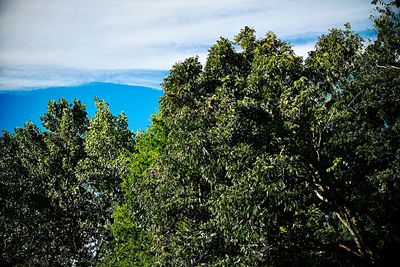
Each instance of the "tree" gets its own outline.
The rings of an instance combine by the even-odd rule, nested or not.
[[[125,193],[130,209],[126,216],[133,219],[127,223],[146,231],[151,237],[145,250],[152,253],[154,265],[188,266],[193,265],[228,266],[287,266],[310,265],[314,266],[337,265],[347,266],[376,264],[383,265],[392,263],[399,248],[399,222],[396,215],[399,211],[400,143],[399,73],[397,67],[399,51],[399,14],[393,3],[380,9],[381,15],[376,18],[377,40],[363,49],[363,39],[352,31],[348,24],[344,30],[335,29],[319,38],[314,50],[305,61],[295,55],[289,44],[280,41],[272,32],[257,40],[253,30],[245,27],[234,40],[242,49],[236,50],[233,42],[222,38],[210,49],[204,69],[197,58],[190,58],[173,66],[163,85],[165,93],[160,102],[160,117],[168,136],[166,146],[157,153],[157,159],[150,165],[134,161],[134,166],[142,166],[146,171],[134,179]]]
[[[272,164],[280,154],[280,138],[276,135],[285,129],[277,103],[282,92],[301,77],[302,69],[301,59],[294,55],[289,45],[278,40],[274,34],[268,33],[265,38],[249,43],[254,37],[247,38],[252,31],[246,28],[237,38],[238,42],[243,44],[243,52],[236,52],[231,42],[225,39],[219,41],[211,49],[203,72],[196,58],[191,58],[174,66],[164,83],[165,95],[161,101],[161,114],[169,133],[169,143],[157,162],[145,179],[151,185],[139,192],[141,207],[146,209],[147,218],[138,218],[139,221],[145,220],[147,226],[155,235],[154,249],[159,264],[186,265],[212,264],[217,265],[241,264],[250,265],[263,264],[276,253],[263,244],[279,242],[279,226],[272,230],[271,225],[284,210],[283,205],[273,212],[271,205],[280,193],[278,183],[272,180],[273,174],[262,174],[263,168]],[[271,190],[271,200],[265,199],[266,190]],[[261,211],[266,212],[265,216],[258,216]]]
[[[3,131],[0,141],[1,147],[0,172],[1,210],[0,214],[2,230],[1,235],[1,265],[53,265],[93,265],[97,260],[102,258],[102,244],[108,241],[110,234],[106,226],[111,223],[111,215],[118,191],[116,189],[120,179],[127,171],[127,162],[124,155],[133,150],[133,135],[127,128],[127,118],[123,115],[114,118],[105,102],[96,100],[97,111],[94,118],[88,120],[84,105],[76,99],[73,105],[61,98],[58,103],[50,100],[47,113],[41,118],[47,131],[42,132],[32,123],[28,123],[22,128],[17,128],[15,135]]]

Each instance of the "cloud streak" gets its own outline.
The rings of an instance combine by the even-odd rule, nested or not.
[[[344,23],[351,22],[355,31],[364,31],[372,26],[368,18],[371,5],[366,0],[342,0],[332,1],[310,0],[301,1],[289,0],[274,1],[256,0],[206,0],[198,1],[176,0],[150,0],[146,1],[132,0],[88,0],[84,1],[74,0],[65,1],[57,0],[2,0],[0,11],[0,66],[55,66],[59,68],[71,68],[83,70],[168,69],[177,61],[198,54],[203,58],[209,46],[221,36],[232,38],[242,28],[247,25],[256,28],[259,37],[271,29],[282,39],[292,41],[295,51],[305,56],[318,35],[333,27],[342,27]]]
[[[71,86],[97,82],[120,84],[150,87],[156,89],[161,89],[160,83],[167,74],[167,71],[143,70],[94,70],[80,69],[58,68],[43,66],[38,67],[26,66],[19,67],[17,66],[8,66],[6,67],[0,67],[0,91],[21,90],[29,90],[41,88],[56,87]]]

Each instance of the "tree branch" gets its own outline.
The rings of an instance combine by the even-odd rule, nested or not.
[[[379,68],[387,69],[391,69],[400,70],[400,67],[392,65],[385,65],[387,66],[377,64],[375,65]]]
[[[357,94],[350,102],[347,107],[350,107],[355,100],[362,92],[361,90],[358,94],[357,92]]]

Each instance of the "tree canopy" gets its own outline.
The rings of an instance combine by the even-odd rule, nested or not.
[[[127,214],[115,213],[116,238],[121,241],[114,252],[114,263],[127,252],[137,261],[144,252],[145,261],[157,266],[267,266],[386,265],[395,262],[400,245],[399,225],[400,131],[399,18],[398,5],[394,2],[378,7],[380,15],[375,18],[376,39],[368,44],[346,24],[344,30],[334,29],[319,38],[313,51],[306,60],[295,55],[290,45],[271,32],[258,40],[253,29],[246,27],[231,41],[222,37],[210,50],[204,67],[195,56],[174,65],[163,84],[165,95],[161,98],[159,120],[167,137],[162,145],[148,145],[157,160],[146,161],[149,152],[143,149],[132,158],[134,169],[130,175],[126,201],[120,208]],[[124,229],[122,223],[128,218],[130,227]],[[157,139],[154,134],[147,133],[145,140],[149,137]],[[128,238],[139,237],[133,242]]]
[[[204,67],[196,56],[174,64],[163,84],[164,94],[160,100],[159,113],[154,115],[150,128],[135,135],[127,128],[127,119],[125,115],[114,116],[104,101],[96,100],[97,112],[93,118],[88,118],[83,104],[76,99],[72,105],[63,99],[49,102],[47,113],[42,117],[44,132],[32,123],[28,123],[13,134],[3,131],[0,144],[0,265],[49,266],[224,266],[396,266],[400,247],[400,50],[400,2],[373,1],[377,12],[374,21],[376,38],[367,42],[347,24],[343,29],[334,29],[319,37],[314,49],[306,59],[296,55],[289,43],[280,40],[272,31],[257,39],[254,29],[245,26],[233,40],[221,38],[210,48]]]
[[[0,265],[5,266],[21,265],[26,266],[51,266],[94,265],[96,261],[103,258],[104,246],[110,238],[109,226],[112,221],[111,217],[114,205],[120,194],[118,187],[121,179],[128,171],[128,161],[127,156],[133,149],[133,133],[127,129],[127,118],[122,114],[117,117],[113,116],[105,102],[96,99],[97,111],[94,118],[87,118],[85,106],[76,99],[72,105],[63,98],[56,102],[50,100],[46,114],[42,117],[44,132],[32,123],[28,123],[22,128],[17,128],[15,135],[4,131],[0,139],[0,229]]]

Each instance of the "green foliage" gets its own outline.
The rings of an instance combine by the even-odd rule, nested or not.
[[[364,49],[363,40],[346,25],[344,30],[334,29],[319,38],[314,50],[305,61],[294,54],[289,44],[283,42],[270,32],[260,39],[256,39],[254,30],[247,27],[238,34],[234,43],[222,37],[210,50],[204,69],[196,58],[190,58],[173,66],[163,85],[165,93],[160,102],[160,118],[152,127],[163,124],[163,138],[159,139],[152,128],[144,135],[132,160],[131,176],[124,181],[125,202],[114,213],[115,222],[113,227],[116,244],[112,263],[119,265],[192,266],[339,266],[387,265],[395,261],[400,244],[398,215],[399,211],[400,143],[399,68],[399,14],[393,3],[379,7],[380,16],[375,19],[378,39]]]
[[[123,192],[123,201],[116,208],[113,215],[114,221],[112,227],[112,231],[114,238],[114,242],[111,250],[101,265],[104,266],[154,266],[154,254],[151,250],[151,245],[154,240],[153,234],[138,221],[131,219],[134,217],[143,217],[147,216],[140,207],[137,197],[142,188],[146,187],[148,182],[144,179],[148,170],[156,161],[160,153],[167,143],[167,135],[163,124],[159,115],[153,115],[152,124],[145,133],[139,132],[136,138],[135,152],[131,156],[130,176],[125,176],[121,184],[121,189]]]
[[[127,118],[122,115],[114,118],[105,102],[96,100],[97,111],[94,118],[87,119],[85,106],[76,100],[71,104],[61,98],[59,102],[49,101],[47,113],[41,118],[47,131],[42,132],[32,123],[28,123],[22,128],[17,128],[15,135],[3,131],[0,141],[0,221],[1,227],[0,238],[1,266],[23,265],[28,266],[51,266],[92,265],[103,256],[103,248],[110,238],[110,234],[107,228],[111,221],[112,210],[118,195],[117,187],[122,176],[127,173],[128,161],[125,155],[133,149],[133,135],[127,128]]]
[[[134,143],[125,115],[113,116],[105,102],[96,100],[97,111],[94,118],[87,118],[84,106],[77,99],[73,105],[62,99],[58,103],[50,101],[47,112],[42,118],[46,132],[41,132],[33,123],[28,123],[14,134],[3,132],[0,143],[0,265],[51,266],[55,265],[152,266],[393,266],[400,248],[400,68],[400,18],[398,1],[389,3],[374,1],[379,15],[374,18],[377,39],[364,47],[363,39],[346,24],[344,30],[334,29],[319,38],[314,50],[306,60],[295,55],[290,45],[280,40],[271,31],[258,40],[253,29],[246,27],[235,38],[235,42],[222,38],[211,47],[204,68],[196,57],[175,64],[163,84],[165,93],[160,102],[160,114],[155,115],[151,126],[143,133],[139,132]]]

